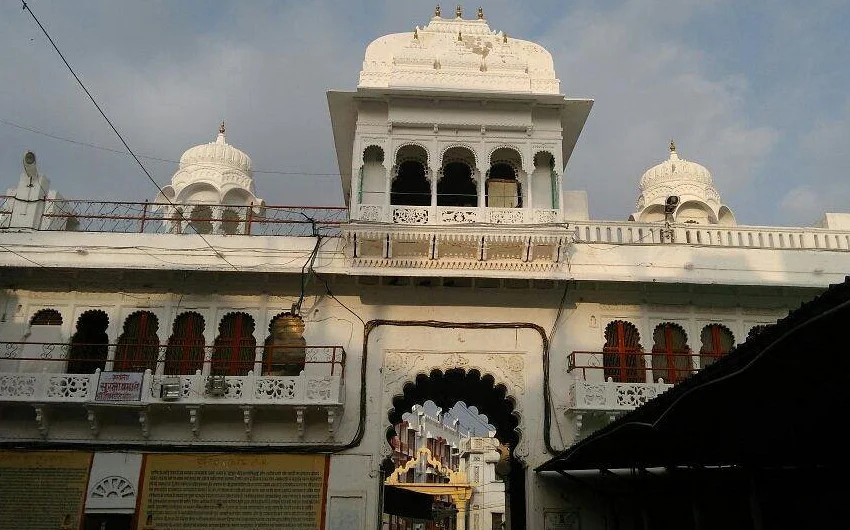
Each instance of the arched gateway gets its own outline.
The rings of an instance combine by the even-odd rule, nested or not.
[[[395,428],[412,407],[430,401],[445,412],[459,402],[476,407],[495,428],[501,458],[495,469],[505,482],[505,518],[513,523],[510,528],[522,528],[526,521],[525,460],[534,441],[526,439],[523,434],[539,428],[534,419],[540,416],[540,395],[530,387],[532,382],[542,379],[543,358],[548,354],[548,343],[544,330],[531,323],[462,323],[397,321],[391,322],[384,321],[379,324],[395,328],[391,332],[397,337],[402,337],[411,347],[406,349],[398,348],[388,335],[382,335],[383,352],[381,367],[383,387],[381,406],[384,435],[380,452],[384,461],[382,468],[387,477],[393,473],[393,441],[396,437]],[[417,348],[426,345],[430,348],[449,347],[448,337],[481,345],[481,337],[492,335],[494,348],[486,350],[451,351]],[[440,338],[438,343],[430,341],[428,333]],[[505,347],[509,334],[513,348]],[[519,343],[512,341],[518,335]],[[415,453],[418,448],[410,448]]]

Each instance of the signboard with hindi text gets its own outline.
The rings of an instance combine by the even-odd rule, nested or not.
[[[191,530],[224,529],[231,530],[290,529],[323,529],[329,458],[325,455],[251,454],[147,454],[143,466],[141,495],[137,520],[137,530],[172,529]]]
[[[142,384],[144,374],[136,372],[101,372],[99,378],[95,399],[97,401],[139,401],[141,398]]]
[[[80,528],[92,453],[72,451],[0,451],[0,529],[55,530]]]

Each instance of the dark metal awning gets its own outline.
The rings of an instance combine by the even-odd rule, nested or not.
[[[831,466],[850,462],[842,433],[843,409],[850,400],[850,349],[847,331],[850,327],[850,280],[850,276],[844,283],[836,285],[738,347],[728,355],[682,382],[657,398],[625,415],[538,467],[536,471],[553,471],[665,467],[742,466],[781,467]]]

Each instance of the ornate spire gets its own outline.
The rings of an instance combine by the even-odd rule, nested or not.
[[[503,43],[505,43],[505,45],[508,41],[508,37],[507,33],[503,33]]]
[[[479,7],[477,13],[477,17],[479,20],[484,19],[483,7]]]
[[[418,28],[416,28],[414,29],[413,38],[414,40],[418,40],[419,36],[418,35]]]
[[[219,134],[225,134],[225,130],[226,130],[224,121],[222,121],[219,128]]]
[[[671,139],[669,147],[669,149],[671,153],[675,153],[676,151],[676,147],[675,143],[673,139]]]
[[[437,4],[435,8],[434,15],[436,17],[441,17],[441,9],[439,4]]]
[[[456,13],[456,18],[462,18],[462,7],[459,5],[457,5],[455,15]]]

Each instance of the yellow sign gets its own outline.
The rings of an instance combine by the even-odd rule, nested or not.
[[[145,458],[139,510],[137,514],[137,530],[196,529],[261,530],[266,529],[311,530],[323,528],[329,458],[325,455],[282,455],[274,454],[252,455],[217,454],[148,454]]]
[[[5,529],[19,528],[33,530],[80,529],[92,454],[87,452],[43,451],[0,451],[0,528]]]

